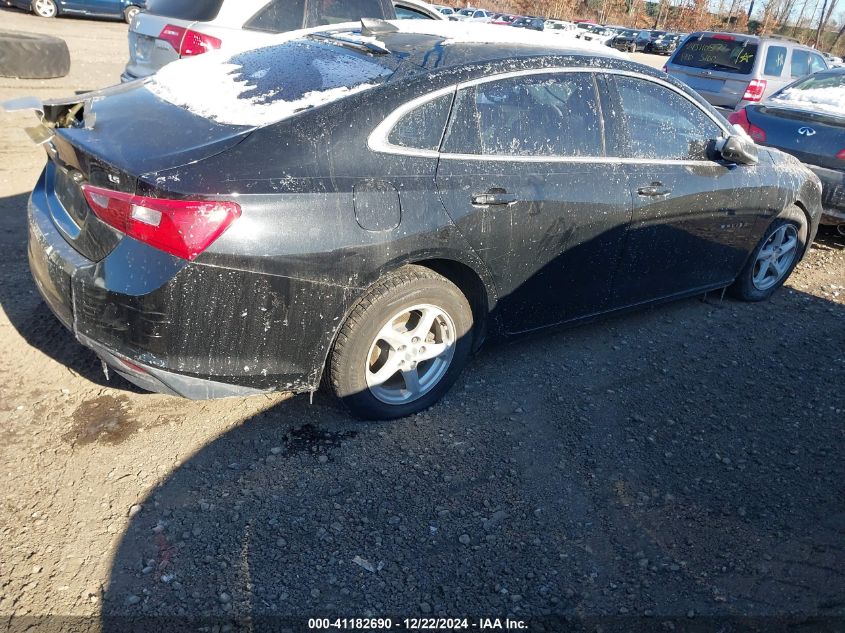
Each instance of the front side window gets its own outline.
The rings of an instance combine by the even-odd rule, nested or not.
[[[397,19],[432,19],[429,15],[415,9],[408,7],[400,6],[396,6],[395,8]]]
[[[810,68],[810,72],[815,73],[827,69],[827,65],[824,60],[822,56],[815,54],[811,54]]]
[[[792,54],[791,67],[791,76],[794,78],[802,77],[811,74],[810,63],[810,55],[808,51],[798,49],[794,49]]]
[[[532,75],[487,82],[460,90],[443,147],[445,153],[493,156],[532,157],[573,157],[604,156],[603,135],[594,81],[590,73],[564,73],[560,74]]]
[[[769,46],[766,56],[764,68],[764,74],[768,76],[780,77],[784,68],[787,55],[787,51],[786,47],[780,46]]]
[[[628,131],[630,142],[625,158],[672,160],[705,160],[708,142],[722,135],[722,129],[699,108],[674,91],[650,81],[618,76],[612,79],[620,98],[625,126]]]

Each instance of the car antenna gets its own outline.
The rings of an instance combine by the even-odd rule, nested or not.
[[[368,18],[361,18],[361,34],[367,37],[371,37],[384,34],[399,32],[399,28],[395,25],[385,20]]]

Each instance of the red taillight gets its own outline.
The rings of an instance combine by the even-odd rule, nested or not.
[[[754,79],[749,83],[743,96],[743,100],[746,101],[756,102],[761,100],[765,91],[767,83],[767,80]]]
[[[735,41],[736,39],[735,37],[730,35],[724,34],[715,34],[710,37],[713,39],[731,41]]]
[[[738,125],[744,129],[755,142],[766,142],[766,134],[764,130],[750,123],[745,107],[741,110],[731,113],[728,117],[728,121],[732,124]]]
[[[159,38],[168,42],[182,57],[198,55],[221,47],[222,41],[211,36],[178,26],[168,24],[161,31]]]
[[[115,191],[85,184],[82,188],[85,197],[96,216],[122,233],[156,248],[187,260],[193,260],[221,235],[241,213],[240,206],[234,202],[222,201],[198,201],[149,198]]]
[[[841,160],[845,160],[845,149],[841,149],[836,156],[837,159]]]

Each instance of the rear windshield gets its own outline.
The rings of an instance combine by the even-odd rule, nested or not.
[[[289,42],[239,53],[228,58],[219,56],[199,56],[190,63],[172,63],[160,70],[145,87],[161,99],[221,124],[252,126],[266,125],[290,117],[303,110],[318,107],[375,87],[388,79],[400,64],[398,57],[387,55],[375,57],[353,50],[310,39]]]
[[[213,20],[217,17],[224,0],[147,0],[147,11],[153,14],[171,18],[192,21],[201,21],[205,22]]]
[[[675,64],[690,67],[745,75],[752,72],[758,47],[756,43],[746,40],[738,40],[715,36],[701,36],[687,39],[673,60]]]
[[[789,86],[772,96],[770,102],[772,106],[782,105],[807,109],[826,114],[834,114],[840,117],[845,117],[845,73],[819,73]]]

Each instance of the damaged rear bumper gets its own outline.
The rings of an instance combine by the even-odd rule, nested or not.
[[[125,237],[111,254],[98,263],[87,259],[70,246],[51,219],[41,179],[28,204],[29,239],[28,252],[31,273],[48,307],[79,342],[93,350],[111,369],[143,389],[195,399],[253,395],[273,391],[309,392],[317,388],[334,331],[324,331],[312,314],[306,314],[300,297],[319,293],[326,301],[323,314],[328,314],[333,304],[342,316],[348,301],[348,289],[258,273],[184,261]]]

